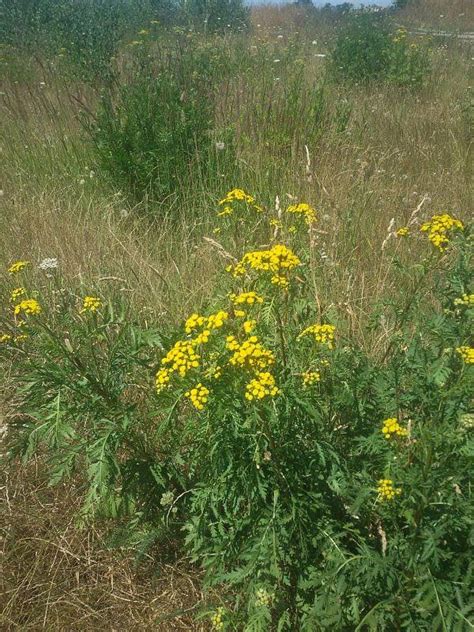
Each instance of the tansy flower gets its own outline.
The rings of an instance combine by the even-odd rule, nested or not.
[[[14,306],[14,315],[21,315],[22,313],[26,315],[38,315],[41,313],[42,309],[40,305],[37,300],[33,299],[26,299]]]
[[[2,334],[0,334],[0,343],[4,343],[9,342],[12,338],[12,336],[8,334],[4,333]]]
[[[255,329],[256,325],[256,320],[248,320],[243,323],[243,328],[246,334],[249,334]]]
[[[83,307],[80,313],[88,312],[89,311],[94,313],[98,311],[102,306],[102,302],[99,298],[91,296],[86,296],[83,300]]]
[[[16,302],[19,298],[26,295],[26,291],[24,287],[19,287],[14,289],[11,293],[11,300],[12,302]]]
[[[461,297],[457,298],[454,300],[454,304],[457,305],[474,306],[474,294],[469,294],[469,295],[465,293]]]
[[[267,272],[271,274],[271,283],[286,288],[288,285],[287,273],[301,264],[300,260],[290,249],[281,244],[273,246],[270,250],[254,251],[246,253],[242,259],[234,266],[230,266],[226,269],[236,277],[243,276],[250,270],[262,272]]]
[[[8,268],[8,272],[11,274],[15,274],[25,269],[30,263],[29,261],[21,260],[16,262],[15,262]]]
[[[258,372],[255,378],[253,379],[247,384],[245,396],[248,401],[256,399],[260,400],[267,396],[275,397],[280,391],[276,385],[275,380],[272,374],[268,372]]]
[[[238,295],[234,294],[230,294],[230,299],[235,305],[246,304],[263,303],[264,298],[253,291],[248,292],[244,292]]]
[[[218,631],[222,630],[224,628],[224,624],[222,620],[222,619],[224,612],[224,608],[220,607],[219,607],[211,617],[211,621],[212,629]]]
[[[299,334],[298,339],[308,335],[313,335],[316,341],[327,346],[329,349],[333,349],[333,344],[335,332],[335,326],[327,324],[317,325],[319,324],[315,324],[308,327]]]
[[[194,407],[198,410],[203,410],[204,406],[208,402],[209,389],[208,389],[200,383],[196,386],[185,393],[185,397],[189,398]]]
[[[474,362],[474,347],[465,346],[461,346],[456,349],[457,353],[459,353],[465,364],[473,364]]]
[[[420,231],[428,233],[428,238],[434,246],[442,252],[444,251],[449,243],[448,233],[453,230],[463,230],[464,227],[461,221],[445,213],[440,215],[434,215],[430,221],[426,222],[421,226]]]
[[[248,369],[254,371],[261,371],[267,368],[275,362],[275,357],[272,351],[265,348],[259,341],[257,336],[252,336],[240,344],[233,335],[226,337],[226,343],[227,349],[234,352],[229,361],[234,366]]]
[[[394,499],[396,495],[401,495],[401,488],[395,488],[391,479],[381,479],[378,481],[377,492],[379,496],[382,501],[389,501]]]
[[[317,220],[316,213],[314,209],[306,203],[299,203],[301,204],[290,205],[287,209],[287,213],[288,213],[303,217],[305,221],[308,225],[311,224]]]
[[[400,227],[396,232],[397,237],[405,237],[409,235],[410,231],[408,227]]]
[[[320,372],[318,371],[307,371],[301,374],[301,375],[303,382],[304,387],[307,387],[316,383],[320,381]]]
[[[381,430],[383,434],[386,439],[390,439],[394,436],[403,437],[408,435],[408,431],[399,424],[396,418],[387,418],[383,423],[382,430]]]
[[[200,364],[200,356],[196,353],[194,341],[184,340],[186,341],[177,341],[173,347],[161,361],[161,364],[168,368],[170,374],[175,372],[178,373],[181,378],[185,377],[188,371],[194,368],[198,368]]]

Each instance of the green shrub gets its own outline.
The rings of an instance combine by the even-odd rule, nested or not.
[[[96,154],[99,166],[114,185],[136,200],[150,199],[162,201],[170,196],[179,195],[181,189],[186,189],[195,172],[205,173],[208,164],[214,123],[212,83],[213,75],[209,60],[193,49],[185,53],[177,49],[177,56],[154,70],[147,64],[132,73],[132,79],[103,97],[95,120],[88,119],[87,125]]]
[[[428,69],[428,63],[426,52],[417,45],[408,43],[407,32],[403,29],[399,29],[394,33],[390,24],[385,17],[373,12],[361,12],[350,18],[348,26],[338,35],[332,54],[331,63],[331,73],[336,79],[356,83],[364,83],[376,80],[383,80],[392,82],[396,84],[409,86],[418,85],[423,81]]]
[[[196,28],[208,32],[235,31],[243,30],[247,28],[249,24],[250,11],[241,0],[187,0],[181,3],[181,10],[184,20],[192,24]]]
[[[472,483],[469,469],[473,451],[472,381],[473,348],[469,346],[473,315],[472,242],[468,227],[447,214],[436,215],[419,227],[402,227],[393,238],[412,245],[420,258],[402,269],[407,281],[397,300],[387,301],[367,321],[367,331],[387,341],[381,356],[370,356],[345,333],[342,309],[315,306],[312,292],[315,268],[310,265],[317,213],[309,204],[293,204],[272,215],[241,189],[233,189],[219,202],[217,218],[224,231],[266,229],[266,246],[246,252],[226,269],[219,294],[207,314],[192,314],[181,327],[161,333],[142,327],[115,297],[108,302],[94,294],[79,300],[57,273],[33,283],[26,262],[14,263],[4,290],[0,350],[12,366],[21,402],[14,435],[18,451],[28,457],[40,445],[49,448],[52,484],[79,468],[86,483],[85,515],[97,512],[130,517],[130,532],[167,526],[184,528],[187,549],[205,569],[207,584],[222,585],[223,603],[212,615],[213,629],[266,630],[468,630],[472,610],[469,593],[472,582]]]

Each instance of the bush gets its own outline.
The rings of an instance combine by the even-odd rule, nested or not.
[[[182,3],[181,10],[184,20],[192,24],[196,29],[208,32],[237,31],[247,29],[249,25],[250,12],[248,8],[243,4],[242,0],[191,0]]]
[[[237,227],[250,235],[266,226],[266,246],[245,253],[229,266],[219,294],[207,314],[191,314],[182,327],[161,333],[143,328],[112,296],[108,303],[94,292],[80,300],[57,275],[33,284],[25,261],[13,264],[2,320],[1,350],[14,367],[23,416],[14,433],[18,451],[28,457],[39,445],[47,445],[52,461],[52,484],[79,468],[87,482],[86,516],[98,511],[130,516],[130,530],[184,527],[188,551],[204,566],[208,584],[222,584],[224,604],[211,613],[214,629],[270,630],[467,629],[470,615],[472,495],[469,468],[474,424],[471,412],[473,348],[468,346],[474,304],[471,283],[472,243],[467,226],[447,214],[437,215],[418,227],[403,227],[392,238],[414,242],[421,258],[403,270],[409,281],[397,301],[380,306],[383,338],[392,331],[381,358],[369,355],[344,333],[343,315],[333,307],[316,311],[310,281],[317,214],[309,204],[293,204],[275,216],[266,211],[246,192],[235,188],[219,202],[218,219],[224,237]],[[380,315],[368,318],[367,329],[376,335]]]
[[[102,99],[96,120],[86,122],[100,167],[114,185],[136,200],[147,198],[160,201],[178,194],[181,188],[185,190],[192,176],[192,170],[205,173],[212,140],[211,133],[214,123],[212,82],[214,75],[209,58],[192,48],[184,52],[178,47],[172,53],[176,55],[154,70],[147,62],[142,68],[137,67],[130,82],[119,86],[116,91],[107,93]]]
[[[409,43],[405,29],[399,29],[394,33],[385,17],[371,12],[357,14],[351,18],[347,27],[339,34],[332,53],[331,66],[332,75],[337,79],[357,83],[364,83],[376,80],[385,80],[401,85],[411,86],[421,84],[428,69],[428,63],[426,54],[418,45]]]

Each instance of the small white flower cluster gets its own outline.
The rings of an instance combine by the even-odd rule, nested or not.
[[[59,263],[57,258],[45,258],[38,264],[38,268],[44,271],[46,271],[58,268]]]

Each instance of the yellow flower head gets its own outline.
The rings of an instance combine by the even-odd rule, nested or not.
[[[317,221],[316,211],[309,205],[306,203],[299,203],[301,204],[290,205],[287,209],[287,213],[294,214],[294,215],[303,217],[306,223],[309,225]]]
[[[448,233],[453,230],[463,230],[464,227],[461,221],[445,213],[440,215],[434,215],[430,221],[424,223],[420,228],[421,232],[428,232],[428,238],[434,246],[442,252],[445,250],[449,243]]]
[[[320,381],[321,377],[320,376],[320,372],[318,371],[307,371],[301,374],[301,375],[303,383],[303,386],[306,387],[310,386]]]
[[[276,385],[275,380],[272,374],[268,372],[258,372],[255,378],[253,379],[247,384],[245,396],[248,401],[260,400],[267,396],[273,397],[277,395],[280,391]]]
[[[12,275],[22,271],[23,270],[28,266],[30,265],[30,262],[25,260],[15,261],[8,269],[8,272]]]
[[[26,295],[26,291],[24,287],[19,287],[14,289],[11,293],[11,302],[15,302],[20,298]]]
[[[396,232],[397,237],[405,237],[409,235],[410,233],[410,231],[408,227],[400,227]]]
[[[474,306],[474,294],[467,294],[465,293],[460,297],[454,300],[454,305]]]
[[[325,345],[330,349],[332,349],[335,335],[335,326],[327,324],[317,325],[319,324],[315,324],[308,327],[299,334],[298,339],[308,335],[314,335],[315,341]]]
[[[26,315],[38,315],[41,313],[42,309],[40,305],[36,299],[26,299],[14,306],[14,314],[17,315],[25,314]]]
[[[234,266],[227,269],[236,277],[245,275],[248,271],[253,270],[271,274],[271,283],[286,288],[288,285],[287,273],[301,264],[300,260],[290,249],[283,245],[275,245],[270,250],[254,251],[246,253],[242,259]]]
[[[465,346],[461,346],[456,349],[456,350],[460,355],[464,362],[464,363],[469,364],[474,364],[474,347]]]
[[[403,437],[408,435],[408,431],[399,424],[396,418],[389,418],[384,421],[381,431],[386,439],[390,439],[397,436],[399,437]]]
[[[381,479],[378,481],[377,492],[379,496],[382,501],[389,501],[394,499],[396,495],[401,495],[401,488],[395,488],[392,479]]]
[[[258,337],[254,335],[250,337],[240,344],[235,337],[231,335],[226,337],[226,343],[227,349],[234,352],[229,361],[231,365],[254,371],[262,371],[275,363],[275,357],[273,352],[265,348],[259,341]]]
[[[0,344],[9,342],[12,338],[12,336],[8,334],[4,333],[0,333]]]
[[[182,341],[178,340],[175,344],[161,361],[161,364],[169,370],[169,374],[177,372],[181,378],[184,378],[189,370],[200,367],[200,356],[196,353],[194,341],[186,340]],[[158,378],[159,372],[157,375],[157,380]]]
[[[219,607],[214,613],[211,617],[211,621],[212,629],[218,631],[222,630],[224,628],[224,624],[222,620],[224,612],[224,608],[223,607]]]
[[[254,291],[244,292],[238,295],[234,294],[230,294],[230,300],[236,305],[248,304],[251,305],[257,303],[263,303],[264,299]]]
[[[86,296],[83,300],[83,306],[80,313],[89,312],[96,312],[102,307],[102,302],[99,298],[91,296]]]
[[[200,383],[196,386],[185,393],[185,397],[189,398],[194,407],[198,410],[203,410],[205,405],[208,401],[209,389],[208,389]]]

